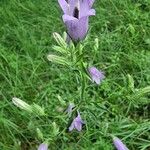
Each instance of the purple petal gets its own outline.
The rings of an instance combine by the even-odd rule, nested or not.
[[[83,125],[84,123],[84,122],[81,117],[79,111],[77,111],[78,113],[78,117],[77,115],[76,120],[82,123]]]
[[[85,17],[94,16],[95,14],[95,9],[93,9],[85,10],[85,12],[84,12],[84,8],[81,12],[79,19],[83,18],[81,17]]]
[[[95,15],[95,9],[90,9],[88,13],[87,14],[88,16],[92,16]]]
[[[65,22],[68,32],[69,35],[71,39],[75,41],[84,39],[87,33],[88,29],[88,17],[84,17],[78,20],[79,21],[73,20],[69,21],[69,20]]]
[[[100,78],[98,78],[94,76],[93,75],[92,80],[94,83],[95,81],[97,85],[98,84],[99,85],[101,81]]]
[[[123,143],[119,138],[115,137],[113,138],[113,142],[117,150],[130,150],[126,147],[127,146],[123,144]]]
[[[48,145],[44,143],[40,144],[40,146],[38,148],[38,150],[48,150]]]
[[[73,16],[74,10],[77,5],[77,1],[76,0],[63,0],[63,3],[62,2],[61,3],[59,2],[59,4],[61,7],[65,15],[66,14],[67,15]],[[62,1],[62,0],[59,0]],[[63,4],[65,4],[63,5]],[[66,6],[68,6],[66,7]],[[65,1],[65,2],[64,2]],[[67,4],[67,5],[66,5]],[[62,5],[62,6],[61,5]]]
[[[69,131],[72,131],[73,130],[75,126],[74,125],[75,122],[73,121],[70,126],[69,129]]]
[[[78,116],[75,118],[71,124],[70,128],[69,126],[69,131],[72,131],[74,129],[78,129],[76,130],[81,131],[82,130],[82,126],[83,122],[81,118],[80,113],[78,111]]]
[[[80,113],[78,111],[78,116],[76,118],[75,124],[74,125],[77,130],[80,131],[82,130],[82,126],[83,122],[81,118]]]
[[[76,121],[74,124],[74,127],[79,131],[83,130],[82,129],[82,123],[80,121]]]
[[[63,18],[64,23],[72,21],[74,21],[78,22],[78,19],[72,16],[66,15],[67,14],[63,15],[62,19]]]
[[[80,1],[80,11],[79,9],[80,17],[78,18],[81,18],[85,16],[88,16],[95,15],[95,10],[90,8],[92,7],[92,4],[93,2],[90,0],[84,0]]]
[[[101,83],[101,79],[102,81],[105,77],[103,73],[104,72],[99,71],[97,68],[93,67],[92,67],[88,69],[93,82],[96,82],[96,84],[100,84]]]
[[[79,15],[80,17],[78,18],[82,18],[83,16],[87,16],[88,11],[89,13],[90,8],[89,4],[87,0],[84,0],[80,1],[80,8]]]
[[[95,0],[88,0],[90,8],[91,7],[92,7],[93,4]]]
[[[64,13],[68,13],[69,8],[68,3],[64,0],[58,0],[58,2],[60,6]]]

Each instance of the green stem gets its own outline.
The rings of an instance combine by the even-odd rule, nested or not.
[[[80,93],[81,97],[80,96],[82,102],[83,100],[84,102],[85,92],[86,85],[85,82],[85,77],[83,71],[83,70],[82,68],[81,75],[81,95]]]
[[[80,77],[81,88],[80,91],[80,100],[78,104],[81,105],[81,102],[82,104],[85,100],[85,96],[86,82],[85,76],[84,72],[85,72],[83,60],[83,53],[80,43],[77,43],[79,44],[75,47],[79,49],[78,50],[77,56],[78,54],[77,58],[79,58],[78,67],[80,69],[78,69]]]

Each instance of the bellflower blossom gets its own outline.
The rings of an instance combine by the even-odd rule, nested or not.
[[[127,146],[123,144],[123,143],[119,138],[115,137],[113,138],[113,142],[117,150],[130,150],[126,147]]]
[[[76,118],[74,119],[69,128],[69,131],[73,131],[71,130],[76,129],[79,131],[83,130],[82,129],[82,125],[84,124],[83,119],[82,121],[79,111],[78,114]]]
[[[105,77],[103,73],[104,72],[99,71],[96,67],[92,67],[88,69],[93,82],[96,82],[96,84],[100,84],[101,83],[101,79],[102,81]]]
[[[44,143],[43,143],[39,145],[38,150],[48,150],[48,145]]]
[[[66,25],[68,34],[70,38],[74,41],[83,40],[85,37],[88,31],[88,28],[89,16],[95,15],[95,10],[91,8],[95,0],[58,0],[60,6],[64,13],[64,15],[62,16],[64,24]]]

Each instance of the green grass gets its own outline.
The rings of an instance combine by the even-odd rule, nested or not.
[[[56,43],[52,37],[52,32],[59,32],[61,35],[65,28],[61,19],[61,12],[56,0],[47,0],[43,1],[37,0],[0,0],[0,82],[1,86],[0,95],[0,150],[35,150],[40,143],[49,138],[50,149],[54,149],[70,150],[74,149],[99,150],[113,150],[114,148],[110,134],[116,135],[126,143],[130,150],[150,150],[150,86],[150,49],[150,1],[146,0],[96,0],[94,7],[96,10],[96,16],[90,18],[90,31],[88,39],[89,43],[86,47],[86,62],[94,65],[104,71],[106,78],[100,86],[96,86],[87,80],[85,96],[86,103],[80,106],[81,115],[86,124],[80,133],[74,131],[68,134],[67,129],[71,120],[67,118],[67,114],[57,111],[61,109],[65,110],[71,100],[77,105],[79,104],[80,82],[77,83],[73,72],[62,66],[48,62],[46,57],[49,52],[53,52],[52,47]],[[28,113],[15,107],[12,103],[12,97],[18,97],[30,104],[35,103],[43,107],[48,115],[45,117],[39,117],[36,115]],[[99,48],[97,52],[93,50],[95,36],[99,38]],[[36,128],[39,128],[43,134],[43,140],[37,134]],[[55,132],[59,128],[59,133]]]

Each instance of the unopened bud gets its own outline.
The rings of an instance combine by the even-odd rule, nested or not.
[[[53,135],[55,136],[59,134],[59,129],[55,122],[52,123],[53,129]]]
[[[65,61],[67,60],[63,57],[57,56],[58,55],[49,54],[47,57],[47,58],[49,61],[57,63],[63,65],[69,65],[68,62],[69,61]]]
[[[32,107],[28,104],[22,100],[18,98],[15,97],[13,98],[12,99],[13,104],[20,108],[21,109],[28,111],[28,112],[32,112]]]
[[[60,35],[60,33],[59,35],[56,31],[55,33],[54,31],[53,36],[58,44],[63,47],[66,47],[67,45],[65,41]]]
[[[43,140],[43,134],[39,128],[36,128],[37,135],[40,140]]]
[[[128,85],[131,90],[134,91],[134,81],[133,77],[129,74],[127,75],[128,79]]]

